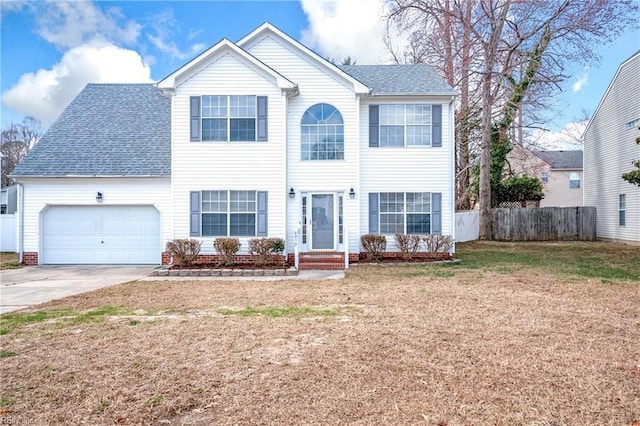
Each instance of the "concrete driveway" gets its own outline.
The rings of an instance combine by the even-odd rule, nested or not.
[[[0,313],[14,311],[38,304],[125,282],[137,280],[149,276],[152,272],[155,266],[147,265],[143,266],[121,265],[46,265],[25,267],[18,269],[0,271]]]

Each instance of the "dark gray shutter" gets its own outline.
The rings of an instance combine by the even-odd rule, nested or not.
[[[200,191],[190,191],[190,236],[200,236],[201,232],[200,221],[201,221],[200,200],[201,195]]]
[[[431,234],[442,234],[442,208],[441,204],[442,194],[440,193],[432,193],[431,196]]]
[[[432,147],[442,147],[442,105],[432,105]]]
[[[375,234],[379,233],[379,193],[369,193],[369,234]]]
[[[268,125],[267,119],[268,107],[267,96],[257,96],[257,141],[267,141],[267,131]]]
[[[369,105],[369,147],[379,147],[379,105]]]
[[[200,96],[191,96],[190,99],[190,141],[200,141]]]
[[[268,234],[267,220],[268,208],[268,193],[265,191],[257,191],[257,237],[266,237]]]

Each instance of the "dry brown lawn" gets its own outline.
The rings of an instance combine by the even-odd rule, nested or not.
[[[138,281],[42,305],[14,325],[8,316],[3,324],[0,396],[1,419],[40,424],[156,424],[160,425],[261,424],[411,424],[442,425],[639,425],[640,417],[640,279],[591,278],[524,264],[497,268],[462,265],[453,266],[353,267],[344,280],[308,281]],[[640,262],[640,247],[630,259]],[[539,246],[545,253],[552,246]]]
[[[0,270],[5,269],[9,269],[19,267],[18,262],[18,254],[16,253],[4,252],[0,252]]]

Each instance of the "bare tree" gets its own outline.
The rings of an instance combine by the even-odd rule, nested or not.
[[[462,95],[457,108],[458,132],[464,132],[459,123],[480,123],[480,129],[471,129],[470,136],[476,130],[481,133],[479,150],[480,164],[480,234],[483,239],[491,239],[490,205],[491,193],[489,178],[491,135],[494,124],[503,126],[501,137],[508,139],[510,134],[522,143],[524,136],[523,128],[543,127],[542,115],[533,114],[541,108],[530,108],[531,105],[545,106],[560,89],[559,83],[569,77],[564,73],[568,63],[579,59],[584,63],[591,63],[598,60],[595,47],[611,41],[627,28],[637,28],[640,5],[630,0],[603,1],[599,0],[530,0],[526,1],[488,0],[477,2],[462,0],[394,0],[389,18],[405,30],[414,29],[404,56],[411,60],[432,63],[434,58],[438,58],[442,65],[434,67],[463,94],[461,83],[466,82],[469,93],[465,100],[466,106],[462,106]],[[463,178],[464,162],[460,160],[465,148],[474,153],[474,139],[464,142],[462,138],[456,141],[458,156],[457,178]],[[467,56],[447,52],[461,52],[467,43]],[[462,191],[464,184],[458,186],[457,197]],[[395,52],[393,57],[402,58],[402,54]],[[452,61],[453,66],[441,62]]]
[[[13,180],[9,176],[20,161],[26,156],[29,151],[37,142],[42,134],[41,125],[39,121],[33,117],[27,115],[20,124],[11,123],[2,129],[0,137],[0,149],[2,153],[2,170],[1,183],[3,187],[13,184]]]

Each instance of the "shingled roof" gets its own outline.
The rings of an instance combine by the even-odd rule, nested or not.
[[[431,67],[425,64],[411,64],[407,65],[357,65],[339,66],[342,70],[370,88],[373,95],[391,95],[395,94],[406,95],[418,95],[433,94],[456,95],[457,91],[447,84],[444,79],[437,74]]]
[[[171,126],[170,99],[162,96],[154,84],[89,84],[83,89],[45,133],[35,147],[13,171],[12,176],[21,177],[33,176],[44,177],[81,176],[170,176],[170,132]]]
[[[552,169],[583,169],[583,150],[571,150],[569,151],[534,151],[534,154],[546,162],[550,164]]]

